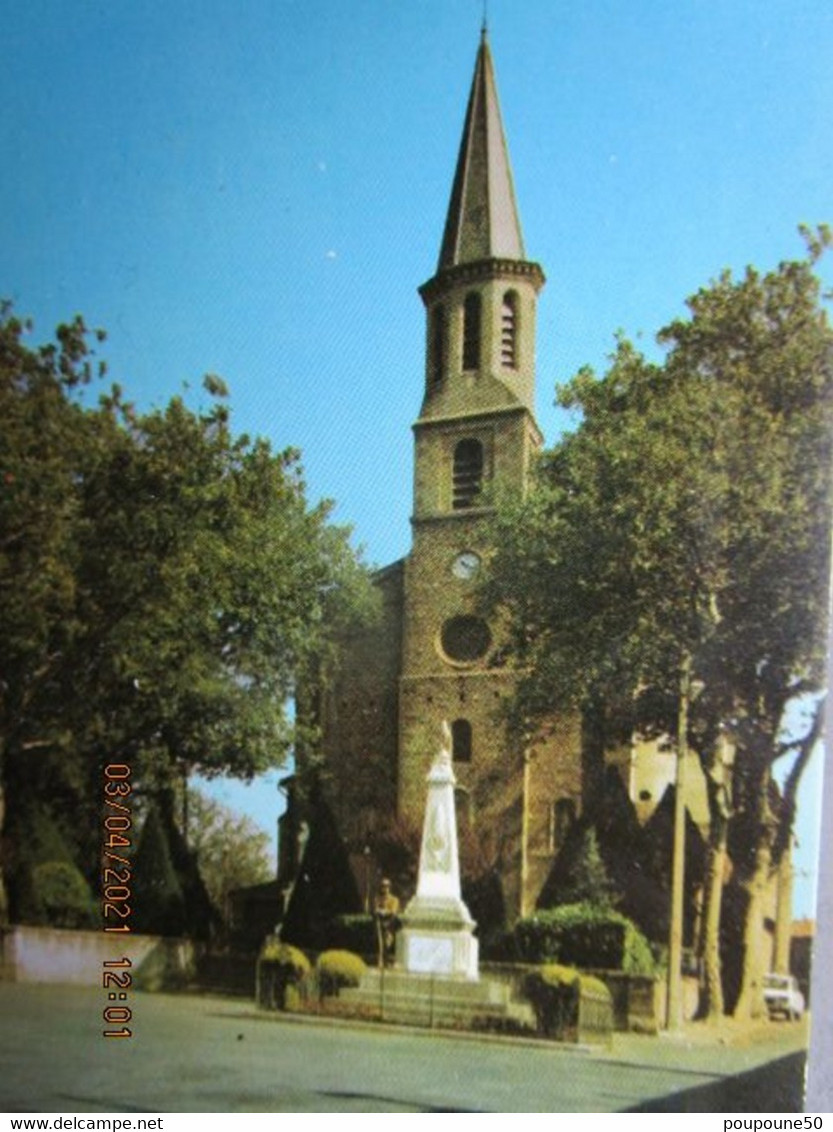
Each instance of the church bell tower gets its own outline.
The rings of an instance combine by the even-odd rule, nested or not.
[[[512,693],[515,679],[503,662],[499,630],[477,613],[474,597],[486,550],[484,534],[493,489],[522,489],[541,436],[534,417],[536,302],[545,277],[539,265],[526,259],[488,40],[484,28],[479,46],[436,274],[418,289],[426,310],[426,358],[423,402],[415,425],[415,461],[412,551],[405,565],[401,678],[399,682],[398,811],[418,820],[424,800],[426,774],[444,719],[451,726],[454,769],[458,784],[458,825],[472,828],[499,866],[508,903],[517,915],[525,902],[528,799],[523,795],[524,755],[499,721],[499,708]]]
[[[394,816],[416,830],[422,829],[427,773],[437,753],[444,720],[450,728],[461,863],[465,874],[467,850],[474,851],[468,876],[499,882],[503,910],[510,920],[531,911],[581,804],[581,747],[575,719],[554,718],[529,738],[510,735],[501,712],[514,696],[518,676],[507,661],[501,625],[484,617],[477,605],[477,585],[488,563],[488,528],[494,491],[522,491],[541,438],[534,416],[536,303],[544,278],[541,267],[526,258],[486,32],[480,41],[436,273],[419,290],[426,312],[425,376],[421,408],[414,426],[415,454],[411,552],[374,575],[381,600],[380,621],[341,640],[338,660],[329,660],[299,693],[298,714],[320,738],[310,750],[296,744],[298,767],[318,767],[332,810],[367,897],[371,887],[370,864],[377,836]],[[487,912],[472,915],[495,919],[494,901]]]

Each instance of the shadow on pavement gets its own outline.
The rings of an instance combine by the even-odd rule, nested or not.
[[[327,1090],[322,1090],[318,1095],[341,1100],[360,1101],[365,1103],[374,1102],[392,1106],[401,1106],[407,1102],[397,1101],[392,1098],[359,1092],[351,1092]],[[404,1111],[439,1113],[465,1113],[479,1111],[474,1109],[450,1107],[439,1107],[425,1104],[413,1105]],[[379,1111],[387,1111],[386,1107],[379,1109],[372,1108],[357,1110],[370,1112]],[[400,1111],[397,1107],[392,1111]]]
[[[644,1102],[624,1111],[637,1112],[747,1112],[800,1113],[804,1111],[804,1100],[806,1052],[799,1051],[735,1076],[729,1077]]]

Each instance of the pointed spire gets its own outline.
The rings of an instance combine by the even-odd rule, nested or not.
[[[439,260],[437,270],[494,258],[524,260],[524,249],[514,192],[508,153],[500,113],[493,67],[484,20]]]

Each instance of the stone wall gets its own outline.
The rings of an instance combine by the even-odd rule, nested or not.
[[[192,975],[196,960],[195,944],[191,941],[130,933],[122,938],[101,932],[22,926],[14,926],[0,932],[0,972],[7,981],[70,984],[94,987],[101,985],[102,965],[105,960],[130,958],[134,985],[139,989],[156,990],[183,984]]]
[[[667,989],[664,976],[628,974],[624,972],[592,969],[581,973],[594,976],[604,982],[611,994],[614,1029],[620,1032],[633,1032],[655,1034],[665,1027]],[[530,973],[541,968],[527,964],[487,963],[480,965],[481,973],[510,986],[514,995],[520,998],[524,996],[524,983]],[[685,976],[682,981],[684,1018],[690,1022],[696,1015],[699,998],[698,979]]]

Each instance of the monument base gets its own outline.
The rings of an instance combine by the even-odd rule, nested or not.
[[[411,901],[402,918],[402,927],[397,935],[396,954],[396,966],[403,971],[416,974],[425,974],[478,981],[478,941],[473,934],[474,924],[463,901],[455,899],[434,899],[417,896]]]
[[[445,1028],[487,1028],[490,1023],[495,1028],[515,1027],[522,1030],[535,1031],[535,1016],[530,1003],[513,999],[510,985],[487,977],[475,979],[437,974],[419,974],[394,968],[383,969],[369,968],[362,977],[359,988],[341,988],[338,1000],[347,1014],[352,1006],[361,1018],[375,1017],[388,1022],[410,1025]]]

